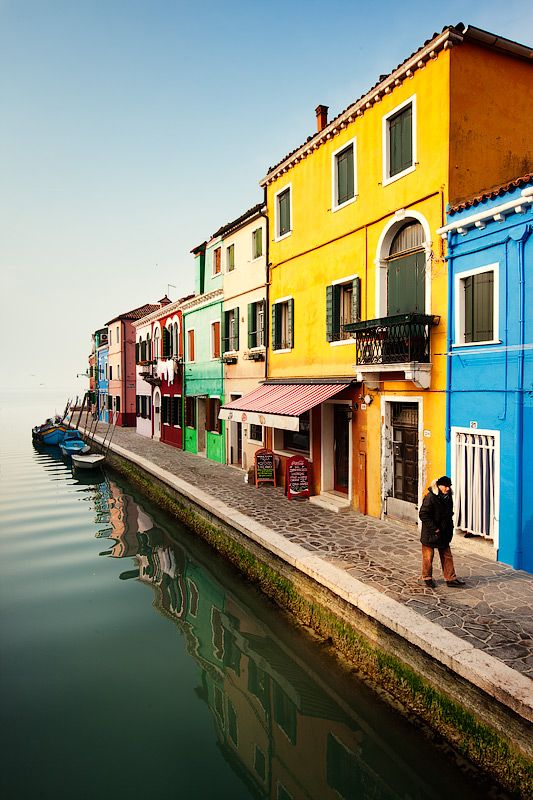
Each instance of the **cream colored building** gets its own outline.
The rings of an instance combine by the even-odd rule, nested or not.
[[[220,353],[224,366],[224,382],[225,404],[237,399],[258,387],[266,374],[267,301],[266,292],[266,261],[267,221],[262,210],[262,204],[258,204],[240,217],[222,228],[219,233],[223,238],[222,262],[224,299],[222,321]],[[255,451],[264,446],[264,426],[248,424],[239,413],[239,419],[233,419],[223,410],[220,416],[226,420],[226,462],[247,470],[253,465]]]

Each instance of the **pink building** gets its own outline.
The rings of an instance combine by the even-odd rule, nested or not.
[[[135,349],[136,333],[133,322],[161,308],[170,301],[165,297],[156,304],[147,304],[122,314],[118,315],[107,323],[109,334],[109,352],[108,369],[109,387],[108,391],[111,411],[116,424],[123,427],[136,426],[136,353]]]

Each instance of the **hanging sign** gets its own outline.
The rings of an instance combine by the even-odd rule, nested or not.
[[[273,451],[265,448],[256,451],[254,456],[255,468],[255,482],[257,487],[261,483],[273,483],[276,487],[275,461],[275,457]]]
[[[310,465],[306,458],[302,456],[294,456],[286,460],[286,493],[289,500],[295,497],[310,497],[310,481],[309,479]]]

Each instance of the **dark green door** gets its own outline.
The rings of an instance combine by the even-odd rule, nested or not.
[[[407,313],[424,313],[425,309],[425,251],[420,251],[411,254],[394,258],[388,261],[387,276],[388,285],[387,298],[387,317]]]

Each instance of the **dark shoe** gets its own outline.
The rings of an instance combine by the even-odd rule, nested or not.
[[[428,588],[436,588],[436,584],[434,580],[432,579],[426,579],[425,578],[424,583]]]
[[[457,578],[451,581],[447,581],[447,586],[456,588],[466,586],[465,581],[461,580]]]

